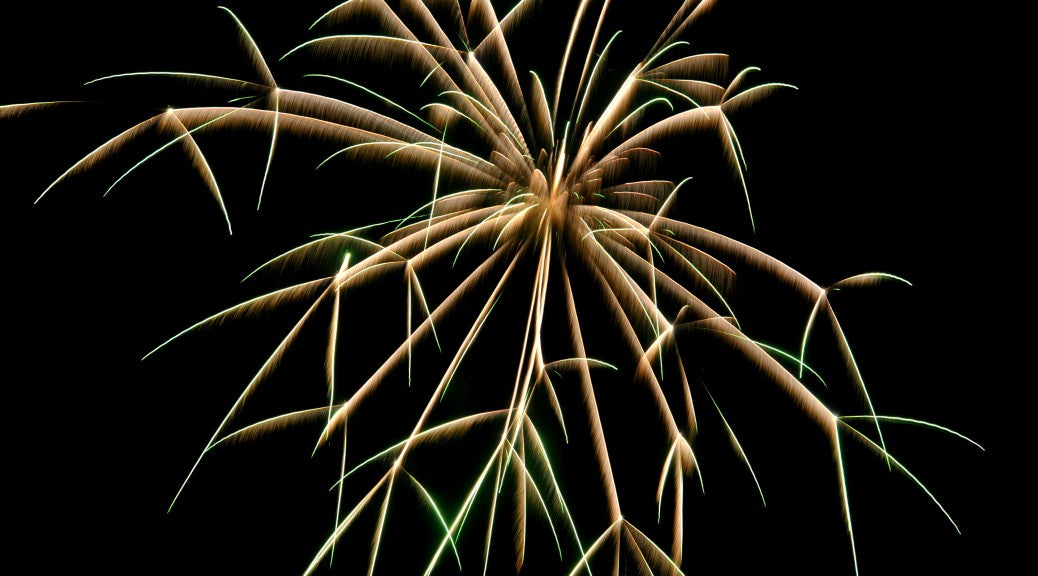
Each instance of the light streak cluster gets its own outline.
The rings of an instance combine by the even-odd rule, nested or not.
[[[684,558],[685,482],[706,490],[697,455],[698,411],[713,411],[764,501],[756,470],[720,403],[703,382],[687,372],[683,339],[692,334],[722,344],[756,369],[815,423],[829,444],[855,568],[857,563],[842,447],[849,441],[864,444],[917,485],[952,520],[935,496],[887,450],[881,431],[886,424],[910,424],[962,435],[929,422],[877,414],[829,297],[831,290],[904,280],[886,273],[864,273],[825,287],[751,246],[671,216],[677,198],[696,186],[691,174],[677,182],[651,178],[668,142],[705,137],[716,146],[742,196],[751,227],[755,221],[746,180],[746,159],[732,120],[742,110],[791,85],[752,82],[756,67],[731,72],[726,54],[694,54],[684,38],[715,2],[684,0],[641,62],[619,77],[608,65],[623,36],[604,28],[611,1],[546,3],[523,0],[501,16],[487,0],[348,0],[325,12],[311,28],[328,32],[290,50],[282,59],[310,56],[345,72],[310,74],[309,81],[351,90],[373,104],[365,107],[320,94],[282,87],[246,27],[228,8],[256,76],[249,80],[186,72],[133,72],[94,80],[172,77],[203,92],[229,90],[247,94],[217,106],[169,108],[121,132],[71,166],[41,194],[109,158],[145,133],[164,135],[168,141],[113,181],[112,187],[165,149],[185,151],[232,229],[223,194],[196,134],[217,130],[261,131],[270,140],[258,200],[261,204],[281,137],[291,134],[337,146],[321,163],[384,163],[431,176],[431,201],[401,219],[318,237],[273,259],[256,271],[310,266],[333,259],[340,264],[329,274],[265,294],[203,319],[158,347],[200,328],[300,301],[309,305],[252,378],[207,443],[176,497],[211,450],[223,444],[302,422],[323,422],[317,449],[342,445],[333,531],[308,564],[307,575],[330,561],[343,538],[371,540],[368,574],[374,573],[387,544],[382,538],[400,493],[417,500],[436,517],[438,543],[420,570],[425,574],[473,564],[485,573],[492,554],[512,555],[517,571],[522,566],[532,517],[547,525],[558,550],[560,572],[577,575],[603,565],[617,575],[622,565],[644,574],[680,574]],[[341,312],[360,286],[383,283],[401,284],[405,312],[396,349],[356,386],[342,384]],[[304,330],[325,325],[327,404],[250,423],[239,422],[242,407],[276,368]],[[505,298],[523,304],[517,348],[500,355],[515,371],[485,383],[505,391],[499,406],[477,407],[461,417],[443,417],[442,405],[471,350],[502,328],[485,329]],[[654,477],[658,518],[669,507],[671,541],[658,544],[627,518],[609,439],[626,435],[624,426],[657,427],[652,447],[661,454]],[[745,334],[731,302],[739,269],[765,273],[805,312],[798,350],[784,351]],[[374,454],[350,452],[347,430],[374,396],[385,392],[422,396],[424,407],[399,441]],[[607,519],[601,526],[574,514],[549,457],[577,434],[587,437]],[[472,477],[456,479],[459,493],[444,500],[409,462],[422,449],[450,450],[454,439],[473,434],[493,436]],[[517,69],[510,42],[521,25],[551,10],[569,14],[568,38],[551,77]],[[860,415],[840,415],[824,401],[822,377],[806,363],[813,332],[831,334],[846,371],[829,379],[861,393]],[[655,407],[650,422],[603,422],[598,374],[619,371],[625,386]],[[379,62],[403,77],[389,83],[436,96],[421,107],[346,76],[353,59]],[[431,381],[415,350],[436,346],[447,365]],[[621,358],[596,358],[589,354],[604,324]],[[52,102],[0,107],[0,116],[26,113]],[[459,540],[482,538],[479,557],[468,558]],[[379,472],[363,488],[356,485],[360,470]],[[556,448],[545,438],[547,429],[567,440]],[[445,324],[460,334],[440,338]]]

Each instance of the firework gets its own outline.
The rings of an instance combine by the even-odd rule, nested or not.
[[[914,424],[957,434],[935,424],[877,413],[830,300],[831,291],[905,279],[874,271],[823,286],[751,246],[674,217],[675,206],[697,186],[696,173],[665,180],[686,142],[707,143],[736,190],[750,228],[755,224],[745,157],[736,129],[739,113],[790,84],[752,82],[757,69],[730,70],[727,55],[694,53],[686,39],[713,2],[683,2],[635,65],[619,72],[610,66],[624,38],[606,26],[612,3],[581,0],[563,8],[524,1],[501,13],[489,2],[352,0],[331,8],[313,23],[314,37],[279,57],[281,61],[311,57],[330,71],[307,75],[309,84],[348,91],[364,104],[282,86],[272,61],[229,9],[254,74],[245,80],[190,72],[146,71],[107,76],[94,83],[172,77],[206,94],[234,94],[220,105],[169,108],[115,135],[66,170],[39,197],[149,134],[165,141],[114,179],[109,190],[165,150],[178,149],[188,158],[232,232],[232,220],[200,136],[219,129],[263,134],[265,153],[256,205],[261,208],[282,140],[302,137],[332,148],[316,165],[385,164],[397,171],[428,176],[427,188],[407,191],[413,207],[397,219],[317,237],[263,264],[253,274],[331,270],[219,312],[183,330],[156,350],[200,328],[300,303],[304,311],[263,362],[210,438],[173,502],[214,448],[297,423],[320,422],[315,450],[336,451],[334,527],[304,572],[332,565],[336,548],[351,540],[368,542],[367,572],[374,573],[393,544],[384,537],[405,506],[427,511],[434,540],[416,571],[426,574],[474,564],[485,573],[493,561],[523,567],[529,537],[556,544],[559,571],[568,574],[635,567],[641,573],[680,573],[685,562],[686,482],[705,490],[697,447],[702,421],[727,438],[764,502],[765,495],[732,414],[751,389],[725,394],[732,381],[703,379],[694,369],[718,353],[756,371],[814,424],[832,452],[834,485],[857,567],[842,447],[852,441],[875,451],[891,470],[902,472],[952,521],[934,495],[888,451],[882,434],[887,425]],[[326,403],[250,422],[243,409],[306,334],[321,330]],[[788,350],[760,341],[741,322],[734,296],[744,277],[764,277],[800,314],[798,346]],[[345,315],[372,287],[394,293],[376,301],[396,311],[369,316],[398,338],[370,369],[357,374],[342,343],[352,329]],[[644,527],[625,507],[643,481],[620,480],[613,443],[635,437],[654,465],[639,471],[654,487],[657,522],[668,516],[667,530]],[[565,13],[565,32],[544,75],[521,69],[516,36],[548,13]],[[555,468],[560,457],[579,446],[586,449],[588,490],[600,499],[599,511],[577,510]],[[601,397],[616,395],[617,387],[641,406],[637,418],[604,418]],[[365,443],[372,411],[393,416],[388,445],[374,447]],[[860,394],[860,405],[834,409],[827,385]],[[378,84],[353,77],[354,67],[373,64],[392,72]],[[483,391],[456,390],[470,366],[478,365]],[[834,356],[814,367],[811,351],[824,336]],[[422,464],[422,458],[467,463],[444,471]],[[47,104],[30,104],[1,111],[15,115]],[[385,401],[407,407],[389,413]]]

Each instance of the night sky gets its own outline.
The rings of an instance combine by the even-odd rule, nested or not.
[[[7,309],[6,450],[8,551],[46,571],[88,568],[116,574],[300,574],[333,526],[335,455],[312,457],[313,427],[292,430],[209,454],[170,515],[165,510],[199,452],[256,367],[291,324],[291,314],[228,325],[187,338],[141,363],[140,357],[183,327],[277,285],[277,277],[251,285],[239,280],[258,264],[320,232],[344,230],[381,216],[398,217],[428,200],[426,187],[398,200],[383,188],[386,175],[342,166],[314,173],[315,154],[289,138],[280,143],[261,212],[254,209],[269,140],[263,132],[214,138],[210,157],[236,228],[232,237],[208,194],[182,157],[167,153],[101,198],[103,192],[128,165],[125,158],[72,179],[34,206],[34,198],[73,162],[117,132],[165,107],[199,101],[170,82],[83,87],[82,82],[108,74],[144,70],[185,70],[237,77],[249,74],[230,21],[213,0],[118,9],[87,3],[19,6],[0,19],[0,104],[63,99],[91,101],[0,120]],[[988,215],[1002,184],[985,170],[991,141],[954,107],[963,90],[949,87],[968,49],[944,15],[928,6],[872,8],[827,2],[728,1],[690,37],[695,51],[726,51],[738,64],[763,67],[764,79],[792,83],[800,89],[763,103],[739,124],[758,229],[750,233],[742,204],[709,202],[717,229],[781,259],[823,285],[860,272],[883,270],[912,280],[913,287],[890,284],[842,295],[836,305],[879,412],[935,421],[985,444],[987,452],[933,431],[887,426],[887,445],[937,496],[964,532],[958,536],[923,491],[862,448],[846,453],[859,563],[863,574],[997,573],[1004,559],[996,517],[1007,484],[998,473],[995,407],[1010,384],[992,359],[1011,354],[987,316],[1012,313],[995,309],[985,275],[1001,277],[1005,268],[987,248]],[[735,460],[705,465],[706,497],[686,481],[686,574],[750,573],[853,574],[850,551],[839,510],[835,468],[824,443],[793,416],[756,433],[761,450],[745,444],[769,502],[765,510],[744,468]],[[306,26],[331,5],[296,2],[268,11],[255,2],[230,2],[286,87],[322,90],[304,79],[306,59],[273,66],[279,56],[311,36]],[[267,389],[320,387],[319,369],[291,367]],[[801,324],[776,327],[775,338],[797,338]],[[548,50],[536,35],[513,52]],[[386,551],[387,575],[406,547]],[[542,533],[530,548],[555,547]],[[694,202],[679,217],[697,223]],[[771,406],[757,404],[750,413],[771,415]],[[641,12],[634,10],[623,19],[634,28]],[[549,555],[530,564],[552,567]],[[763,303],[760,318],[776,316]]]

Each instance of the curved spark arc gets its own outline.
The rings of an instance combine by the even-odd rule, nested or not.
[[[611,0],[575,2],[556,81],[547,87],[532,69],[524,91],[508,39],[538,3],[521,0],[500,20],[489,0],[471,0],[466,12],[458,0],[347,0],[327,11],[310,26],[334,28],[362,16],[373,18],[376,30],[324,34],[295,46],[282,57],[376,58],[378,63],[411,65],[424,104],[348,79],[345,73],[307,73],[360,91],[378,102],[368,107],[280,86],[246,26],[229,10],[260,82],[186,72],[146,72],[111,75],[94,81],[162,76],[198,84],[262,93],[245,104],[173,109],[121,132],[60,175],[42,194],[109,157],[147,130],[173,130],[174,139],[140,161],[111,185],[165,148],[182,141],[231,225],[216,178],[194,134],[203,130],[262,130],[269,140],[256,208],[263,200],[279,139],[291,133],[336,146],[322,161],[399,165],[432,178],[431,202],[415,194],[408,217],[318,237],[265,263],[252,272],[298,270],[333,256],[342,264],[332,274],[266,294],[203,319],[159,346],[156,351],[198,328],[274,308],[291,299],[311,304],[265,361],[216,429],[173,499],[181,495],[205,455],[218,445],[324,415],[315,451],[343,431],[334,528],[305,571],[313,573],[368,509],[376,514],[367,573],[373,574],[401,491],[409,491],[434,512],[443,535],[425,570],[431,574],[448,545],[461,568],[460,538],[478,499],[490,499],[480,559],[486,574],[494,548],[495,514],[513,514],[516,570],[524,564],[531,516],[546,518],[564,568],[590,573],[595,556],[611,556],[615,574],[623,554],[650,573],[682,573],[684,480],[695,473],[705,491],[694,445],[699,429],[692,400],[708,397],[764,500],[757,474],[711,391],[690,378],[681,355],[688,335],[706,336],[730,348],[758,369],[830,437],[855,569],[857,565],[841,440],[860,441],[914,481],[947,513],[931,492],[889,454],[879,423],[906,423],[966,437],[930,422],[878,414],[828,296],[830,290],[902,278],[872,271],[823,287],[780,261],[732,238],[686,223],[671,215],[679,191],[693,176],[653,180],[638,171],[674,137],[712,136],[744,200],[751,230],[756,228],[748,187],[746,155],[735,128],[739,111],[790,85],[772,82],[749,86],[753,66],[728,76],[726,55],[683,55],[690,43],[679,39],[714,3],[685,0],[644,59],[612,76],[609,68],[623,37],[604,28]],[[619,458],[607,440],[626,431],[607,427],[601,413],[609,395],[591,368],[609,367],[633,381],[629,391],[647,399],[658,427],[652,431],[662,448],[656,495],[658,519],[667,482],[672,483],[675,502],[672,551],[669,555],[624,516],[626,499],[615,477]],[[285,414],[227,432],[245,402],[268,376],[298,335],[325,308],[331,308],[325,355],[327,394],[321,407]],[[397,345],[359,385],[349,388],[337,377],[336,355],[344,327],[340,320],[356,289],[396,280],[406,287]],[[519,298],[525,320],[511,387],[500,383],[501,404],[447,420],[443,406],[458,394],[450,386],[479,345],[494,336],[495,309]],[[764,272],[803,306],[807,320],[796,352],[787,352],[752,337],[736,319],[734,295],[739,270]],[[430,440],[470,434],[491,419],[499,436],[474,478],[456,478],[467,489],[458,509],[447,509],[410,456],[435,444]],[[422,408],[403,440],[371,455],[346,455],[346,424],[398,374],[406,374],[409,394],[420,395]],[[608,525],[584,524],[567,506],[540,433],[557,422],[568,445],[572,433],[589,438]],[[842,417],[805,383],[805,374],[829,386],[806,361],[809,338],[820,314],[828,318],[851,387],[865,398],[859,415]],[[433,340],[447,365],[428,382],[415,377],[416,348]],[[591,359],[600,323],[607,322],[625,359]],[[382,467],[375,484],[350,487],[364,496],[344,503],[344,485],[359,481],[357,470]],[[448,287],[439,301],[428,299],[419,278]],[[590,95],[615,79],[615,88],[600,106]],[[535,422],[537,402],[547,402],[554,420]],[[463,335],[441,339],[435,326],[452,323]],[[505,487],[512,489],[513,511],[497,505]],[[555,392],[567,378],[576,401]],[[871,420],[869,436],[848,422]],[[445,278],[436,265],[447,262],[453,274]]]

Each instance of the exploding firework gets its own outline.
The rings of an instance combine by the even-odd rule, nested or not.
[[[771,95],[796,88],[784,83],[753,83],[757,68],[730,70],[727,55],[694,53],[686,39],[713,3],[684,1],[629,68],[624,36],[608,28],[611,2],[578,1],[563,7],[523,1],[504,13],[488,2],[353,0],[333,7],[313,22],[314,37],[285,53],[281,61],[310,57],[328,69],[306,79],[348,99],[283,87],[269,60],[230,9],[253,73],[246,80],[191,72],[136,72],[99,78],[96,83],[172,79],[208,95],[230,96],[219,106],[171,107],[117,134],[65,171],[43,194],[149,136],[164,140],[113,180],[110,189],[165,150],[178,149],[189,158],[231,231],[233,225],[202,137],[218,130],[263,134],[265,148],[257,204],[261,208],[278,152],[292,139],[306,139],[334,149],[317,163],[322,171],[345,165],[389,165],[375,193],[410,207],[399,218],[317,237],[271,260],[248,276],[321,273],[204,318],[158,348],[201,328],[298,305],[303,311],[266,358],[212,435],[174,500],[213,449],[291,425],[318,423],[317,450],[336,453],[333,528],[306,568],[306,574],[352,561],[336,548],[363,541],[366,571],[403,564],[419,574],[444,573],[466,566],[524,568],[529,546],[552,546],[558,573],[680,573],[685,562],[686,483],[705,491],[699,438],[725,436],[764,501],[749,449],[738,440],[740,403],[759,390],[737,382],[750,377],[767,383],[815,425],[834,459],[833,485],[850,538],[848,552],[857,564],[842,448],[849,442],[867,447],[916,485],[952,521],[934,495],[885,448],[884,428],[909,423],[958,434],[929,422],[877,414],[829,297],[834,290],[905,280],[886,273],[865,273],[825,286],[746,244],[675,217],[688,194],[706,195],[697,166],[711,161],[728,178],[750,228],[755,224],[745,157],[736,129],[740,113]],[[326,402],[310,408],[250,420],[245,408],[303,339],[311,345],[319,332]],[[784,306],[800,315],[796,347],[783,349],[756,338],[737,301],[746,283],[756,282],[786,299]],[[565,14],[561,33],[541,74],[523,68],[533,60],[516,40],[556,13]],[[394,524],[413,523],[432,536],[429,547],[392,538]],[[710,367],[733,362],[745,371],[736,377],[709,377]],[[428,186],[388,194],[416,175],[427,178]],[[657,505],[651,516],[629,510],[647,496]],[[624,442],[641,452],[618,463]],[[4,108],[4,114],[18,114],[47,104]],[[363,81],[365,67],[390,72]],[[596,506],[574,504],[575,490]],[[412,558],[390,558],[404,548]]]

